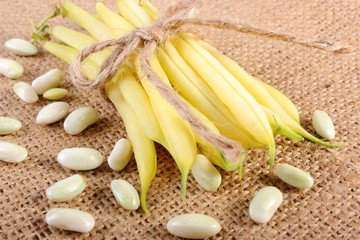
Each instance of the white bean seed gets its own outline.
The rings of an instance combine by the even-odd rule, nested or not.
[[[15,163],[20,162],[26,159],[28,155],[28,151],[23,147],[19,145],[12,143],[1,141],[0,142],[0,160],[12,163]]]
[[[94,108],[90,107],[83,107],[74,111],[65,119],[64,126],[65,131],[69,134],[74,135],[81,133],[84,130],[89,126],[93,124],[98,121],[99,117],[98,113]]]
[[[217,235],[221,231],[221,227],[217,220],[207,215],[201,214],[196,214],[187,214],[179,215],[169,220],[167,224],[167,230],[172,234],[179,237],[190,239],[202,239],[211,237]]]
[[[22,124],[17,120],[12,118],[4,117],[0,117],[0,135],[5,135],[13,133],[19,130],[22,126]]]
[[[312,177],[307,173],[300,169],[290,165],[286,164],[278,164],[277,168],[276,169],[276,175],[285,182],[292,186],[299,188],[311,188],[313,184],[314,181]]]
[[[313,114],[312,123],[314,128],[318,134],[326,139],[334,139],[335,137],[335,129],[332,121],[330,117],[326,112],[319,110],[315,110]]]
[[[22,82],[18,82],[13,85],[13,89],[16,95],[22,100],[27,103],[35,103],[37,100],[38,102],[38,96],[35,92],[31,85],[27,84],[29,83]]]
[[[195,179],[201,187],[208,191],[213,191],[215,190],[220,186],[222,178],[219,172],[214,166],[208,159],[207,157],[201,154],[196,155],[196,160],[194,164],[191,169],[191,171]]]
[[[40,76],[32,81],[32,85],[36,93],[40,95],[41,94],[52,88],[55,88],[59,86],[61,82],[64,77],[64,73],[58,69],[53,69]]]
[[[265,223],[269,221],[283,201],[283,197],[281,191],[276,188],[271,186],[267,186],[258,191],[253,198],[250,203],[249,209],[249,213],[252,220],[253,220],[257,223]]]
[[[13,38],[5,42],[5,48],[6,48],[11,52],[18,55],[23,56],[28,56],[35,55],[38,51],[35,45],[34,45],[30,42],[26,40],[17,38]]]
[[[13,60],[1,58],[0,61],[0,74],[1,74],[11,79],[15,79],[20,77],[22,76],[24,72],[24,68],[22,65],[17,62]]]
[[[86,185],[85,180],[79,175],[77,174],[57,182],[51,186],[46,190],[46,195],[49,200],[56,202],[62,202],[67,201],[77,196],[81,193],[82,193],[85,188]]]
[[[112,151],[107,160],[109,165],[113,170],[118,171],[122,170],[128,163],[131,157],[133,152],[131,143],[128,139],[122,138],[115,144],[115,145],[114,149]]]
[[[94,169],[98,167],[102,164],[103,160],[103,155],[97,150],[90,148],[69,148],[61,151],[59,153],[57,157],[58,162],[63,166],[70,169],[75,170],[90,170]]]
[[[80,232],[82,233],[89,232],[94,228],[95,222],[93,216],[86,212],[80,210],[68,208],[53,208],[47,212],[45,219],[47,224],[54,227],[64,230]]]
[[[36,118],[36,122],[39,124],[50,124],[59,121],[64,118],[69,111],[70,107],[68,103],[62,102],[55,102],[47,105],[40,110]]]
[[[136,190],[130,183],[124,180],[113,180],[111,183],[111,189],[115,197],[117,202],[124,208],[128,210],[135,210],[139,207],[140,203],[138,192]]]
[[[48,90],[43,94],[43,96],[44,98],[50,100],[57,100],[62,98],[68,95],[68,91],[66,89],[60,88],[53,88]]]

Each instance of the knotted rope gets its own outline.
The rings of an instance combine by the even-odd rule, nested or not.
[[[131,33],[123,37],[96,43],[81,51],[70,67],[69,76],[75,86],[86,88],[102,87],[106,82],[112,78],[121,66],[125,64],[128,58],[135,53],[139,52],[139,58],[141,70],[147,78],[149,82],[155,86],[159,92],[177,111],[182,118],[189,123],[192,128],[203,138],[221,150],[225,157],[230,161],[236,161],[240,155],[241,149],[241,145],[237,142],[220,135],[214,133],[209,129],[197,118],[193,114],[187,105],[177,94],[173,89],[169,86],[152,70],[150,62],[154,54],[155,49],[171,37],[184,32],[181,27],[185,25],[194,25],[203,26],[235,31],[257,35],[300,44],[305,46],[318,48],[327,51],[338,53],[347,53],[351,51],[350,48],[344,47],[339,44],[321,40],[303,39],[293,36],[262,29],[249,25],[241,23],[237,23],[219,19],[210,19],[192,18],[191,14],[193,10],[201,5],[201,0],[185,0],[168,8],[152,25],[136,29]],[[105,61],[102,66],[99,74],[94,81],[90,81],[81,74],[80,67],[82,62],[91,54],[112,46],[116,46],[115,50]]]

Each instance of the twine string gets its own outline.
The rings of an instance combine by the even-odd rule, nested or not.
[[[136,29],[131,33],[123,37],[96,43],[82,50],[70,67],[69,74],[70,78],[75,86],[86,88],[92,88],[101,87],[112,78],[121,66],[124,65],[130,56],[139,51],[139,58],[141,70],[147,78],[149,82],[155,86],[158,91],[176,110],[183,119],[188,122],[193,129],[203,138],[221,150],[222,154],[230,161],[237,161],[241,152],[242,147],[239,143],[235,141],[213,132],[198,119],[193,114],[185,102],[181,100],[177,93],[160,78],[152,69],[151,64],[151,60],[157,47],[170,38],[186,31],[180,28],[185,25],[195,25],[242,32],[299,44],[309,47],[318,48],[327,51],[338,53],[349,53],[351,49],[340,44],[322,40],[302,39],[288,34],[280,33],[237,22],[233,22],[221,19],[210,19],[192,18],[191,16],[194,10],[202,4],[202,0],[184,0],[177,4],[169,7],[152,25]],[[99,74],[95,80],[91,81],[87,79],[82,75],[80,70],[81,64],[90,54],[100,51],[108,47],[116,47],[114,51],[105,61],[102,66]]]

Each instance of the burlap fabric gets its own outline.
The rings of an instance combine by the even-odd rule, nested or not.
[[[359,134],[360,55],[358,49],[351,55],[336,55],[295,45],[227,31],[204,29],[204,35],[218,48],[237,61],[250,73],[277,87],[292,99],[299,108],[302,125],[312,133],[311,114],[316,109],[321,109],[329,113],[336,126],[337,135],[336,140],[346,142],[339,148],[326,148],[308,141],[296,142],[277,136],[277,162],[289,163],[310,172],[315,180],[314,187],[305,191],[300,191],[287,185],[277,178],[266,166],[267,154],[265,149],[252,151],[246,159],[243,181],[238,180],[236,171],[228,173],[222,171],[223,181],[218,191],[209,193],[201,189],[190,175],[189,179],[187,205],[182,205],[180,197],[180,174],[169,154],[158,145],[158,170],[148,194],[148,205],[151,211],[151,215],[144,215],[142,211],[126,211],[118,206],[109,188],[110,181],[117,178],[126,179],[139,189],[139,181],[134,160],[122,172],[113,172],[105,162],[99,169],[80,173],[86,178],[88,186],[81,195],[70,201],[61,204],[48,201],[45,195],[45,189],[55,182],[76,173],[60,166],[55,159],[61,149],[69,147],[92,147],[98,149],[107,157],[117,139],[126,135],[123,124],[109,101],[103,99],[99,91],[86,91],[67,86],[71,93],[65,100],[71,104],[71,111],[82,106],[92,106],[99,110],[101,117],[100,121],[79,135],[71,137],[65,133],[61,122],[46,126],[35,125],[35,118],[39,109],[50,102],[43,99],[34,104],[26,104],[17,98],[11,88],[16,81],[29,81],[50,69],[57,67],[65,71],[68,67],[59,60],[47,53],[43,52],[33,57],[17,57],[0,48],[0,56],[16,59],[26,67],[25,76],[15,81],[0,77],[0,115],[17,118],[23,123],[23,128],[17,133],[7,136],[1,136],[0,140],[17,143],[29,149],[29,159],[19,164],[0,163],[0,239],[176,239],[166,231],[166,223],[172,217],[183,213],[196,212],[211,215],[219,220],[224,230],[212,239],[360,239],[360,184],[359,163],[360,153]],[[360,36],[360,2],[356,0],[273,1],[229,0],[227,1],[207,1],[202,16],[228,16],[241,19],[257,25],[306,37],[317,36],[325,39],[341,41],[359,48]],[[22,0],[0,0],[0,43],[14,37],[29,38],[31,30],[29,19],[39,20],[49,12],[52,1]],[[90,233],[82,234],[63,231],[47,226],[44,220],[46,212],[52,207],[70,207],[88,211],[96,218],[96,226]],[[249,202],[256,191],[267,185],[277,186],[284,193],[284,202],[270,222],[265,225],[258,225],[250,220],[248,212]],[[93,12],[94,1],[73,1]],[[51,22],[76,27],[67,20],[59,19]],[[166,0],[156,0],[155,4],[160,8],[165,9]]]

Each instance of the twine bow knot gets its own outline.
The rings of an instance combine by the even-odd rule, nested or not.
[[[96,43],[82,50],[70,67],[69,74],[70,78],[75,86],[86,88],[102,87],[107,81],[113,77],[120,67],[125,64],[128,58],[135,53],[139,52],[139,58],[141,69],[149,81],[156,87],[159,92],[177,111],[182,118],[189,123],[192,128],[204,139],[211,143],[222,151],[223,155],[230,161],[237,161],[241,151],[241,145],[237,142],[220,135],[214,133],[210,130],[197,118],[193,114],[188,107],[171,87],[164,83],[162,79],[152,70],[150,62],[154,54],[155,49],[171,37],[179,34],[185,31],[181,27],[185,25],[194,25],[210,27],[228,30],[232,30],[300,44],[305,46],[318,48],[327,51],[339,53],[347,53],[351,51],[351,48],[344,47],[339,44],[321,40],[303,39],[287,34],[278,33],[271,31],[258,28],[247,24],[219,19],[212,19],[192,18],[191,15],[194,9],[202,4],[202,0],[186,0],[169,7],[152,25],[136,29],[131,33],[123,37]],[[99,74],[94,81],[90,81],[82,76],[80,69],[81,63],[91,54],[102,50],[108,47],[116,47],[114,51],[105,61],[102,66]]]

